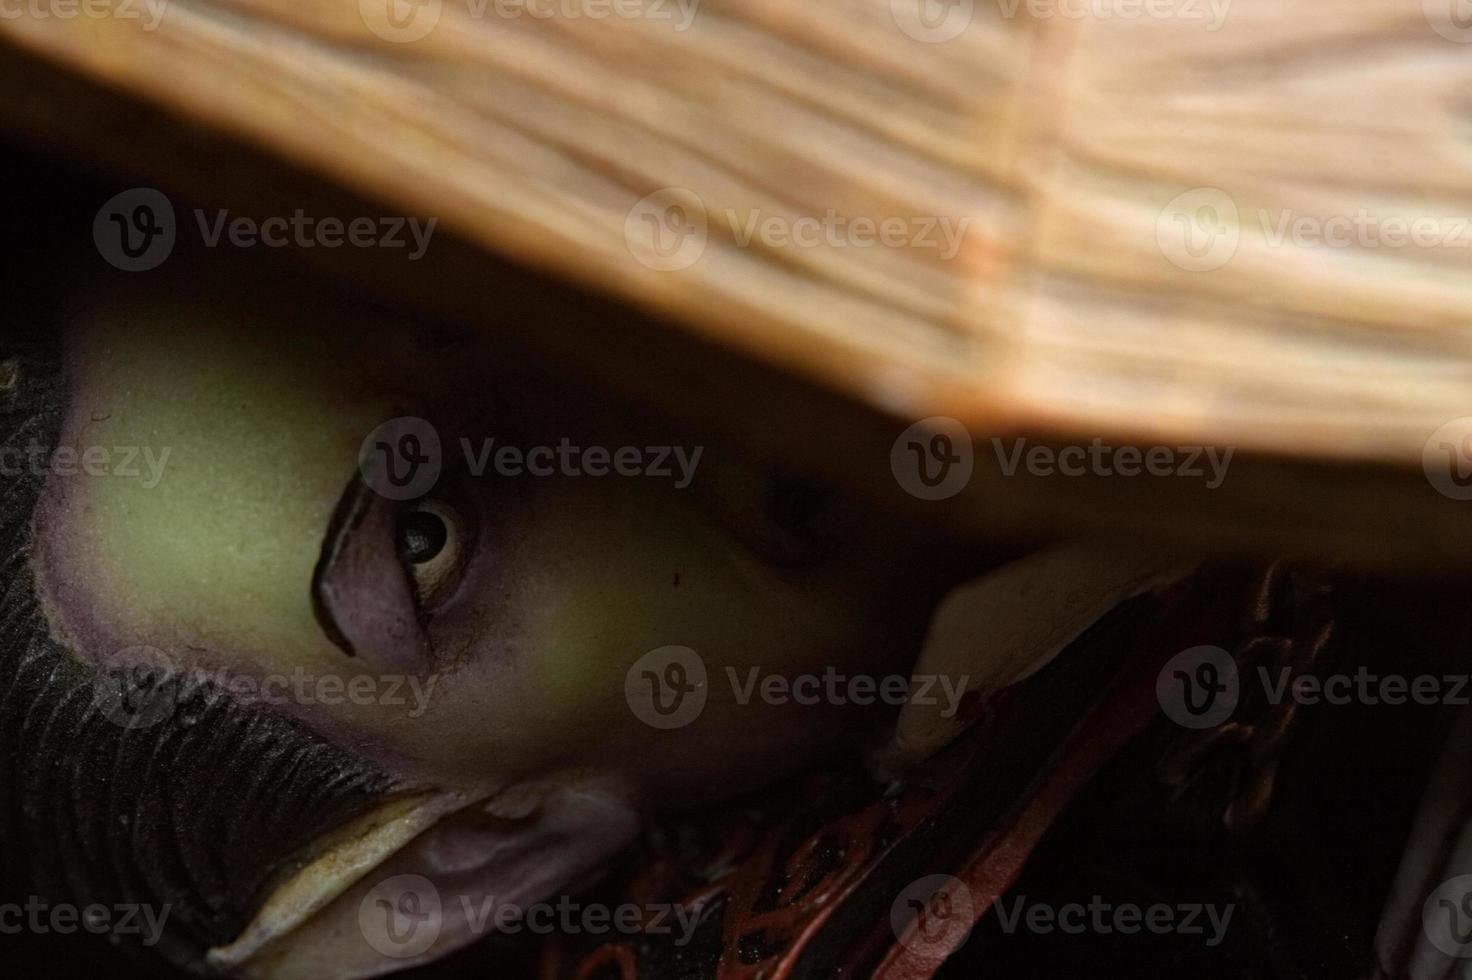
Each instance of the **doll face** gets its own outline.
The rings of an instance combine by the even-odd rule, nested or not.
[[[565,380],[550,379],[506,361],[487,341],[436,339],[385,317],[355,315],[349,325],[322,327],[331,311],[260,312],[202,298],[105,305],[84,316],[71,337],[70,407],[61,442],[82,460],[102,446],[113,466],[54,467],[38,516],[37,580],[54,632],[84,659],[105,665],[158,656],[231,684],[415,784],[486,796],[549,771],[611,771],[651,802],[687,805],[767,781],[847,743],[885,716],[851,703],[768,703],[752,677],[905,674],[935,593],[926,553],[811,485],[735,456],[727,448],[627,411]],[[649,665],[649,697],[690,674],[649,654],[672,646],[693,650],[706,674],[704,711],[677,729],[654,727],[627,692],[632,667]],[[433,483],[398,494],[372,462],[375,429],[403,416],[420,420],[413,431],[439,443]],[[404,444],[396,429],[382,440],[388,465]]]

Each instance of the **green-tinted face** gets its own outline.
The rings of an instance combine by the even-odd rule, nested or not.
[[[319,312],[267,316],[222,303],[159,300],[97,310],[76,331],[70,413],[62,442],[78,450],[77,472],[58,473],[41,511],[40,580],[54,626],[83,656],[104,663],[154,656],[210,672],[417,784],[483,795],[537,776],[591,770],[616,773],[644,799],[681,806],[766,781],[844,743],[891,712],[829,698],[764,697],[768,676],[905,674],[933,596],[926,553],[891,540],[882,527],[809,487],[735,456],[726,447],[635,417],[574,384],[527,373],[484,342],[427,343],[424,333],[381,317],[324,328]],[[383,423],[405,416],[424,420],[414,433],[439,440],[437,481],[401,494],[375,462],[376,456],[408,473],[401,430],[364,442]],[[699,717],[659,712],[704,668]]]

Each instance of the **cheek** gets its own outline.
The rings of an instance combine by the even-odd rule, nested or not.
[[[529,482],[496,516],[517,529],[479,547],[460,594],[437,628],[437,642],[466,650],[459,667],[445,679],[441,750],[468,765],[533,765],[535,761],[599,759],[652,781],[663,770],[699,771],[708,782],[713,764],[734,771],[777,765],[796,746],[818,747],[832,719],[856,714],[840,706],[779,707],[739,694],[754,669],[764,675],[820,673],[830,666],[845,673],[875,673],[905,651],[880,639],[863,619],[860,601],[833,588],[798,587],[757,565],[710,523],[691,498],[663,494],[632,481]],[[652,652],[669,646],[687,647],[699,657],[707,678],[707,706],[698,721],[680,732],[663,731],[646,722],[626,694],[632,671]]]
[[[633,749],[649,732],[630,711],[622,694],[626,671],[645,651],[672,643],[703,644],[715,628],[737,636],[749,632],[749,624],[731,621],[752,598],[721,543],[688,502],[672,501],[626,480],[521,478],[478,482],[472,491],[482,497],[483,515],[474,556],[454,600],[436,616],[429,630],[436,648],[453,663],[444,679],[446,696],[438,709],[445,757],[456,755],[468,766],[532,766],[551,757],[585,757],[605,746]]]
[[[51,476],[52,502],[40,515],[57,589],[123,634],[221,650],[249,649],[290,660],[319,632],[312,621],[308,585],[327,521],[376,406],[343,404],[316,364],[288,356],[264,371],[251,372],[262,342],[218,328],[213,333],[131,325],[127,333],[96,327],[83,342],[64,442],[82,452],[103,450],[118,464],[105,471]],[[133,453],[131,470],[120,464]]]

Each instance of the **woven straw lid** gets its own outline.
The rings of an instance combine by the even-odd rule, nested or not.
[[[1472,454],[1472,34],[1449,0],[1233,0],[1090,5],[1025,2],[930,4],[915,0],[485,0],[172,0],[91,6],[92,15],[0,18],[0,77],[10,84],[0,120],[14,135],[71,152],[177,193],[266,215],[370,201],[382,212],[435,216],[444,235],[418,264],[356,248],[311,257],[424,314],[502,330],[638,396],[752,437],[908,513],[966,532],[1016,537],[1109,533],[1225,552],[1289,551],[1370,565],[1452,566],[1472,557]],[[955,495],[923,501],[894,474],[896,440],[912,423],[940,415],[957,421],[974,442],[974,473]],[[1129,475],[1094,462],[1074,478],[1014,452],[1097,444],[1176,450],[1171,476]],[[1193,447],[1234,453],[1220,485],[1179,473]]]

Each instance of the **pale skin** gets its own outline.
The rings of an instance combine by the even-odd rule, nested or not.
[[[310,690],[339,694],[310,703],[289,695],[271,704],[427,793],[500,811],[510,822],[485,829],[445,820],[439,848],[502,853],[504,839],[550,832],[530,816],[550,787],[593,787],[588,848],[570,847],[566,868],[547,876],[553,888],[592,869],[625,842],[643,811],[699,805],[771,781],[882,731],[894,709],[847,704],[739,703],[728,673],[906,675],[943,581],[934,552],[847,505],[774,480],[771,469],[694,435],[617,406],[578,383],[507,362],[489,341],[461,338],[442,343],[399,321],[371,310],[323,327],[332,309],[244,307],[183,286],[172,299],[104,301],[79,320],[71,339],[71,402],[61,444],[77,450],[145,448],[164,463],[152,479],[105,472],[52,473],[38,516],[38,583],[53,631],[83,658],[105,665],[153,655],[224,678],[305,677]],[[395,586],[411,597],[428,645],[422,660],[376,644],[349,657],[313,607],[313,577],[367,434],[387,419],[408,414],[430,420],[445,444],[446,474],[426,497],[396,509],[384,560],[354,580],[369,582],[366,608],[394,602]],[[703,452],[689,488],[657,477],[466,474],[461,439],[477,447],[490,436],[500,445],[700,446]],[[640,656],[672,644],[696,650],[709,671],[709,702],[697,721],[675,731],[655,730],[638,718],[625,698],[625,676]],[[359,976],[399,967],[352,943],[329,954]],[[478,888],[506,892],[505,876],[526,880],[529,866],[500,857],[478,872]],[[343,939],[329,912],[301,931],[321,954],[328,935]],[[579,837],[568,806],[547,806],[558,834]],[[412,846],[384,866],[423,870]],[[451,929],[428,959],[473,937]]]

